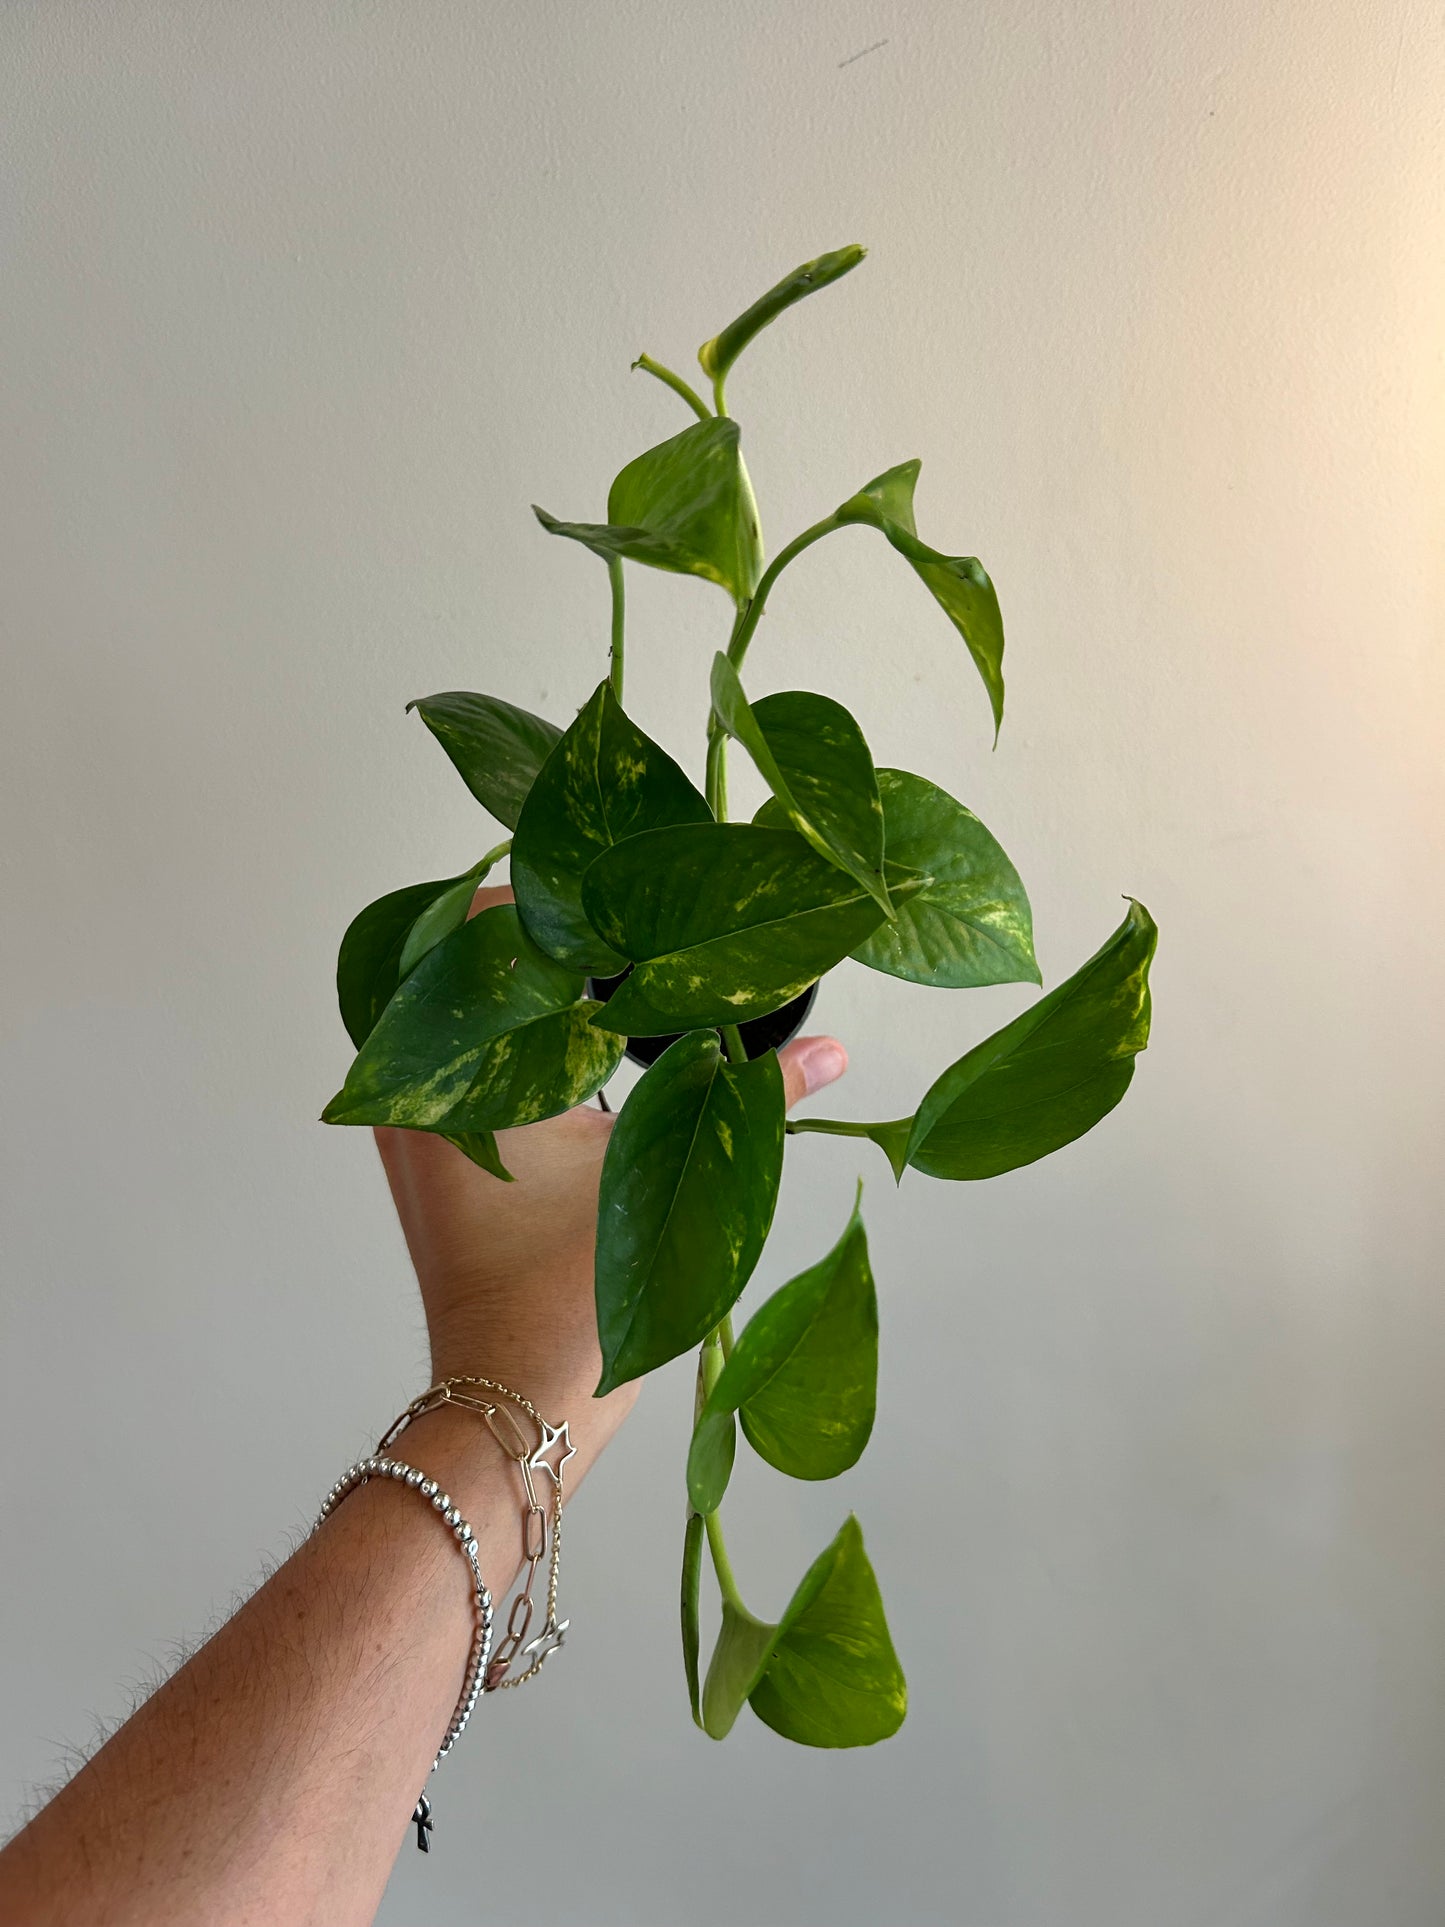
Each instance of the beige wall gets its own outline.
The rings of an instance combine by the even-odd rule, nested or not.
[[[1445,1551],[1442,1251],[1441,30],[1439,10],[1403,0],[758,5],[411,0],[8,5],[0,16],[3,740],[0,1804],[6,1809],[279,1551],[338,1470],[419,1381],[421,1341],[403,1251],[365,1138],[314,1124],[347,1061],[328,978],[346,917],[381,889],[462,866],[490,838],[405,699],[475,685],[564,718],[597,680],[606,631],[600,570],[533,526],[527,503],[590,515],[620,461],[683,423],[673,399],[626,368],[640,348],[680,361],[742,301],[820,247],[867,241],[866,269],[760,341],[731,383],[773,546],[886,463],[921,454],[924,532],[994,570],[1009,626],[1010,716],[990,756],[984,699],[925,597],[863,533],[814,552],[789,578],[752,657],[756,687],[826,686],[857,710],[877,753],[954,787],[1002,837],[1031,886],[1048,981],[1073,968],[1138,893],[1162,925],[1155,1041],[1123,1110],[1070,1152],[984,1188],[888,1182],[850,1143],[799,1144],[764,1285],[830,1240],[860,1168],[884,1301],[883,1417],[869,1458],[839,1489],[747,1475],[734,1537],[750,1597],[772,1610],[851,1504],[863,1517],[913,1691],[905,1733],[871,1755],[790,1751],[754,1721],[714,1749],[686,1721],[674,1608],[689,1368],[664,1373],[569,1530],[570,1654],[541,1688],[489,1714],[438,1783],[439,1852],[404,1856],[384,1919],[573,1926],[1436,1927],[1445,1914]],[[822,1007],[853,1048],[852,1115],[902,1110],[940,1063],[1020,1004],[1012,990],[950,998],[845,970]],[[640,719],[697,766],[705,668],[727,612],[717,593],[651,575],[633,581],[632,689]]]

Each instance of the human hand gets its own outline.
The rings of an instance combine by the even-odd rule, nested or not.
[[[631,1409],[639,1386],[632,1382],[599,1401],[591,1396],[602,1370],[593,1293],[593,1265],[600,1172],[614,1116],[587,1104],[542,1122],[498,1134],[502,1158],[516,1182],[495,1179],[434,1133],[378,1128],[376,1139],[419,1282],[431,1341],[433,1377],[485,1374],[530,1398],[550,1418],[568,1417],[580,1457],[569,1479],[595,1457]],[[831,1037],[798,1038],[778,1053],[789,1107],[838,1078],[848,1066],[844,1047]],[[513,900],[506,886],[479,889],[470,914]]]

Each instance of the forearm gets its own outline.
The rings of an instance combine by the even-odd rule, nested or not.
[[[160,1689],[0,1856],[0,1917],[47,1927],[191,1924],[343,1927],[371,1921],[411,1813],[460,1692],[474,1622],[468,1566],[428,1506],[398,1484],[373,1482],[353,1492],[226,1626]],[[453,1409],[417,1419],[393,1450],[443,1484],[474,1527],[482,1574],[499,1600],[518,1571],[520,1494],[516,1472],[477,1415]]]

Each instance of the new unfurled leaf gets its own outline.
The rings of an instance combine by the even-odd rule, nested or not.
[[[897,1732],[907,1713],[907,1685],[890,1637],[882,1602],[856,1519],[850,1516],[836,1537],[809,1569],[779,1623],[771,1626],[725,1600],[722,1630],[703,1691],[703,1724],[711,1738],[725,1738],[746,1699],[760,1718],[784,1737],[802,1744],[833,1748],[873,1744]]]
[[[905,1161],[934,1178],[985,1179],[1040,1159],[1087,1132],[1120,1101],[1132,1077],[1137,1053],[1147,1045],[1150,1018],[1149,971],[1158,932],[1144,905],[1132,901],[1127,916],[1103,947],[1075,974],[945,1071],[926,1094],[912,1122]]]
[[[581,878],[597,856],[628,837],[668,825],[713,822],[707,803],[674,760],[631,721],[604,680],[557,743],[534,781],[516,827],[511,855],[511,878],[517,904],[529,934],[551,956],[575,969],[602,975],[617,972],[625,961],[598,933],[582,906]]]
[[[621,1041],[591,1024],[599,1005],[581,998],[582,979],[547,956],[528,938],[512,905],[499,905],[470,920],[430,951],[397,991],[358,1053],[343,1088],[322,1113],[327,1123],[387,1125],[434,1130],[446,1135],[493,1131],[550,1117],[586,1099],[608,1079],[621,1057]]]
[[[474,797],[506,827],[513,828],[535,776],[562,732],[553,723],[500,699],[469,692],[452,691],[413,701],[407,709],[415,709],[447,754]]]
[[[901,866],[921,877],[921,886],[902,906],[895,920],[880,927],[851,954],[868,967],[917,983],[953,988],[1040,981],[1033,948],[1031,907],[1018,873],[996,840],[973,813],[928,780],[901,770],[878,770],[888,864]]]
[[[737,1066],[724,1060],[715,1034],[694,1032],[678,1039],[649,1069],[630,1094],[610,1135],[601,1178],[596,1259],[596,1306],[603,1361],[599,1395],[660,1366],[701,1340],[731,1307],[751,1275],[771,1223],[781,1171],[785,1106],[782,1076],[774,1053]]]
[[[747,750],[794,828],[823,856],[860,882],[890,918],[894,913],[883,877],[884,825],[877,777],[864,735],[846,708],[831,699],[808,692],[780,692],[750,705],[732,661],[720,651],[714,660],[710,687],[714,711],[721,726]]]
[[[791,829],[731,823],[658,830],[617,845],[594,863],[583,882],[583,904],[605,940],[636,965],[597,1022],[633,1036],[660,1035],[686,1028],[735,1023],[761,1016],[789,1001],[862,942],[883,919],[881,908],[860,884],[820,856]],[[906,877],[893,891],[895,903],[915,886]]]
[[[914,528],[913,492],[921,464],[916,460],[898,466],[875,478],[835,511],[838,523],[859,523],[878,528],[913,568],[963,638],[988,692],[997,734],[1003,718],[1004,690],[1002,663],[1004,639],[1000,609],[993,583],[977,558],[944,555],[920,541]]]
[[[721,1503],[732,1455],[719,1447],[735,1411],[753,1448],[773,1467],[794,1477],[812,1480],[832,1478],[856,1463],[868,1442],[875,1414],[878,1349],[877,1305],[864,1228],[856,1204],[847,1226],[830,1253],[767,1299],[743,1329],[707,1400],[697,1424],[688,1463],[689,1500],[698,1513],[712,1512]]]
[[[534,505],[534,513],[547,531],[576,540],[604,559],[622,557],[667,571],[701,576],[722,586],[739,605],[746,602],[756,587],[763,560],[757,507],[741,452],[739,428],[731,418],[711,418],[698,422],[627,464],[610,488],[605,525],[560,521]]]
[[[802,265],[784,278],[699,349],[698,359],[705,372],[714,379],[723,378],[752,339],[784,311],[809,295],[827,287],[857,266],[865,258],[866,249],[855,244],[823,255]]]

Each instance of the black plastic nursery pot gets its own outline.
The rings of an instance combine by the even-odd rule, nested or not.
[[[783,1046],[799,1032],[815,1000],[817,986],[815,982],[797,997],[777,1010],[739,1025],[739,1033],[750,1058]],[[625,1055],[634,1062],[645,1067],[652,1065],[681,1034],[628,1038]],[[588,994],[606,1003],[630,974],[631,966],[614,976],[589,979]]]

